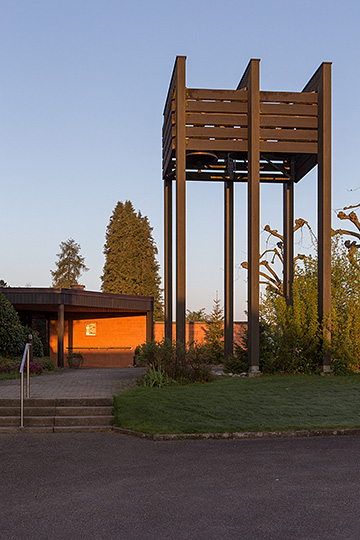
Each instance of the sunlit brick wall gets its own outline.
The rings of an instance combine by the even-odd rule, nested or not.
[[[204,322],[186,322],[186,341],[191,342],[195,341],[199,343],[204,343],[206,336],[206,327]],[[247,327],[247,322],[235,321],[234,324],[234,343],[241,345],[243,337]],[[157,341],[161,341],[164,337],[164,322],[154,322],[154,339]],[[176,326],[173,321],[172,328],[174,339],[176,335]]]
[[[65,320],[64,348],[65,352],[65,365],[67,366],[66,359],[70,346],[74,352],[81,352],[84,358],[83,367],[126,367],[133,364],[134,349],[137,345],[146,341],[146,315],[136,315],[132,316],[122,316],[110,318],[90,318],[73,320],[71,333],[71,321]],[[56,363],[57,353],[57,321],[50,321],[50,355]],[[94,335],[87,335],[87,327],[92,331]]]

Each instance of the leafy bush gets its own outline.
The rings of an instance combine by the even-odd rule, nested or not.
[[[53,360],[47,357],[45,357],[41,359],[37,358],[37,361],[41,366],[44,371],[48,371],[50,372],[55,370],[55,366]]]
[[[24,326],[24,348],[27,341],[28,343],[30,333],[33,337],[32,342],[33,352],[33,356],[39,358],[44,356],[44,354],[43,345],[38,332],[32,329],[28,326]]]
[[[27,326],[22,326],[18,314],[12,305],[3,294],[0,293],[0,354],[8,358],[15,357],[22,354],[28,339],[29,334],[33,334],[33,355],[37,357],[43,357],[43,346],[40,338],[38,332],[33,330]]]
[[[156,368],[152,366],[144,376],[141,380],[140,385],[147,387],[158,387],[160,388],[165,386],[169,386],[177,382],[169,378],[167,374],[162,369]]]
[[[6,357],[10,357],[19,355],[23,352],[24,346],[24,329],[21,324],[18,314],[12,305],[3,294],[0,293],[0,354]]]
[[[43,372],[43,368],[42,367],[39,363],[35,362],[30,362],[29,365],[29,370],[30,374],[35,375],[39,375]],[[24,365],[24,370],[26,373],[27,367],[27,360]]]
[[[238,347],[239,346],[235,345],[235,355],[229,355],[224,361],[224,372],[227,373],[240,374],[248,371],[248,367],[247,352],[242,349],[238,352]]]
[[[11,373],[12,371],[12,367],[6,363],[0,361],[0,373]]]
[[[0,373],[4,373],[9,374],[18,375],[20,369],[21,363],[21,359],[14,359],[10,360],[8,359],[0,358]],[[42,361],[36,361],[30,362],[29,367],[29,371],[31,375],[40,375],[44,370],[49,370],[50,365],[52,365],[52,369],[54,369],[53,362],[48,359],[42,366]],[[27,361],[25,361],[24,366],[24,371],[26,374],[27,366]],[[49,367],[43,367],[47,365]]]
[[[193,343],[187,347],[179,342],[171,342],[171,340],[165,339],[160,342],[153,341],[145,343],[137,348],[136,353],[138,365],[148,366],[151,373],[149,378],[152,382],[158,378],[163,382],[165,375],[169,379],[177,382],[181,384],[188,384],[194,382],[204,382],[212,380],[212,376],[210,367],[206,362],[204,355],[204,348]]]

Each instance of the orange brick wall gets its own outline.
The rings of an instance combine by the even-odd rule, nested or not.
[[[82,352],[84,359],[83,367],[126,367],[133,364],[134,350],[136,346],[146,341],[146,315],[141,315],[130,316],[108,317],[65,320],[64,343],[64,363],[67,368],[68,347],[72,347],[74,352]],[[205,326],[203,322],[186,323],[186,342],[194,342],[205,343]],[[52,320],[49,325],[50,333],[50,357],[57,363],[57,320]],[[247,326],[247,322],[234,322],[234,342],[240,344]],[[161,341],[164,337],[164,322],[154,322],[154,340]],[[96,335],[92,336],[86,335],[86,325],[96,323]],[[173,323],[173,336],[175,337],[176,330],[175,323]],[[119,347],[127,347],[122,349]]]
[[[72,347],[74,352],[81,352],[84,358],[83,367],[126,367],[133,364],[134,349],[137,345],[146,342],[146,315],[136,315],[132,316],[123,316],[107,318],[98,318],[78,319],[71,321],[65,319],[64,352],[65,358],[64,363],[67,367],[67,362],[68,348]],[[57,359],[57,321],[50,321],[50,356],[56,363]],[[96,335],[86,335],[86,325],[96,323]],[[72,345],[71,342],[71,324],[72,326]]]
[[[201,343],[205,343],[206,331],[206,325],[202,322],[187,322],[186,325],[186,341],[191,342],[195,341]],[[241,345],[242,339],[246,330],[247,326],[247,322],[238,321],[234,321],[234,343]],[[157,341],[161,341],[164,337],[164,322],[154,322],[154,339]],[[176,326],[173,321],[172,328],[174,339],[176,335]]]

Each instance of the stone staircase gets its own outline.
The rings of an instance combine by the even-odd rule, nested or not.
[[[7,433],[30,432],[35,433],[58,432],[98,432],[111,431],[113,422],[113,398],[71,398],[45,399],[31,398],[24,400],[24,428],[20,429],[20,399],[0,399],[0,433]]]

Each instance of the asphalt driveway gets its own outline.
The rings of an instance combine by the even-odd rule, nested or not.
[[[53,435],[31,434],[1,435],[0,536],[1,540],[76,540],[115,539],[138,540],[206,539],[287,540],[308,539],[325,540],[356,540],[360,537],[359,514],[360,486],[360,437],[323,437],[300,439],[225,441],[189,441],[155,442],[106,433],[102,434],[63,434]]]

